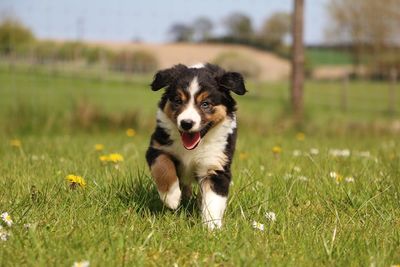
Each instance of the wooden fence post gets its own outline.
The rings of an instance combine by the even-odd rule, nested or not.
[[[388,99],[388,110],[390,115],[391,115],[395,114],[396,110],[396,96],[397,78],[397,74],[398,76],[397,70],[393,68],[390,72],[390,81]]]
[[[345,74],[345,75],[343,78],[341,94],[340,98],[341,108],[342,112],[346,112],[348,108],[348,89],[349,79],[348,74]]]

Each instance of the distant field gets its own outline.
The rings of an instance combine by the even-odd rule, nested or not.
[[[162,92],[153,92],[149,89],[150,77],[132,77],[52,72],[38,68],[32,69],[0,66],[0,73],[0,189],[0,213],[8,212],[14,222],[10,228],[4,224],[1,230],[10,234],[5,241],[0,240],[0,266],[71,266],[76,261],[88,260],[92,266],[362,266],[389,266],[400,263],[400,141],[393,127],[399,119],[399,114],[387,114],[387,83],[350,82],[347,111],[340,111],[341,84],[336,82],[308,82],[306,88],[306,122],[303,129],[296,130],[290,127],[287,104],[287,83],[248,83],[249,95],[235,98],[239,101],[239,138],[233,166],[233,181],[223,230],[211,233],[203,227],[195,200],[185,203],[174,213],[161,205],[144,160],[144,155],[155,120],[156,105]],[[84,189],[71,190],[65,178],[69,174],[81,175],[88,183]],[[99,155],[116,152],[122,154],[124,161],[118,164],[101,164]],[[253,228],[253,221],[264,224],[264,231]],[[130,138],[126,133],[127,128],[134,128],[137,134]],[[268,220],[266,212],[276,213],[276,221]],[[272,154],[273,146],[281,147],[282,153]],[[103,151],[95,151],[95,143],[104,145]]]
[[[350,54],[346,52],[330,49],[318,49],[310,48],[306,50],[306,57],[314,67],[326,65],[351,65],[352,63]]]

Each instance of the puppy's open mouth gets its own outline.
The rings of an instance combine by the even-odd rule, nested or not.
[[[181,132],[181,139],[184,147],[189,150],[196,148],[199,143],[201,139],[201,135],[200,132],[196,132],[190,133],[192,132]]]
[[[201,140],[207,133],[211,128],[213,124],[214,123],[210,122],[208,124],[203,127],[200,131],[196,132],[184,132],[180,131],[181,137],[182,142],[184,147],[188,150],[192,150],[196,148],[200,142]]]

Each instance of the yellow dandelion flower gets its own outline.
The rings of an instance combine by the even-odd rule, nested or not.
[[[12,147],[19,148],[23,145],[22,144],[21,140],[17,139],[12,139],[11,141],[10,139],[10,144]]]
[[[116,163],[114,164],[124,161],[124,159],[122,155],[117,153],[111,153],[113,154],[103,155],[99,157],[99,158],[101,162],[106,163]]]
[[[86,184],[86,182],[83,177],[71,174],[70,174],[66,176],[66,179],[69,183],[71,188],[76,188],[78,186],[82,187],[80,188],[85,188]]]
[[[249,157],[248,153],[244,152],[240,152],[239,154],[239,158],[240,160],[244,160],[248,158]]]
[[[122,155],[117,153],[113,153],[109,155],[109,161],[115,163],[122,162],[124,159]]]
[[[129,137],[134,137],[136,135],[136,131],[134,129],[130,128],[126,130],[126,135]]]
[[[272,149],[273,154],[275,154],[276,155],[281,153],[282,152],[282,148],[279,146],[274,146]]]
[[[95,148],[96,151],[100,151],[104,150],[104,145],[102,144],[95,144],[94,148]]]
[[[304,141],[305,139],[305,134],[302,132],[300,132],[296,134],[296,139],[299,141]]]

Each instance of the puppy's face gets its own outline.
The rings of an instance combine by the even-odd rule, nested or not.
[[[208,64],[199,68],[189,68],[183,65],[178,65],[170,69],[164,70],[157,73],[152,84],[152,89],[157,90],[166,86],[166,90],[160,102],[160,107],[169,119],[174,123],[181,134],[182,143],[186,149],[194,149],[199,143],[202,137],[204,137],[210,129],[214,127],[235,111],[235,102],[231,96],[229,91],[233,91],[238,94],[244,94],[246,91],[244,85],[242,76],[238,73],[227,72],[216,66]]]

